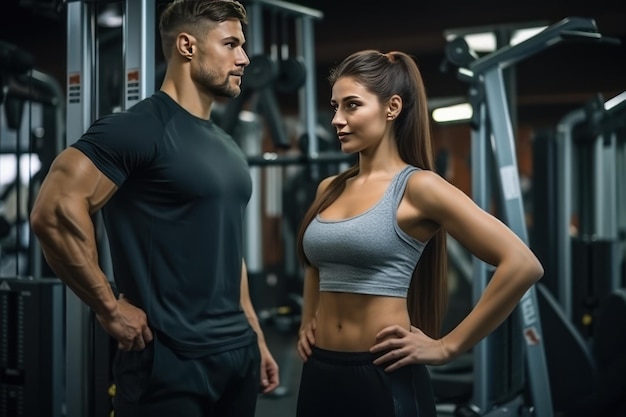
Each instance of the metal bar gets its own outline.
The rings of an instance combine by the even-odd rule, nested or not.
[[[484,102],[479,102],[474,110],[478,113],[479,121],[477,128],[472,130],[471,154],[472,174],[472,199],[482,208],[487,210],[489,199],[487,169],[488,164],[487,147],[489,140],[486,117],[486,110]],[[472,403],[479,409],[483,411],[490,408],[490,393],[492,389],[492,378],[489,367],[493,347],[489,336],[477,344],[473,349],[474,364],[473,369],[474,382]],[[473,272],[472,299],[474,304],[480,298],[488,280],[488,273],[487,264],[473,256]]]
[[[499,171],[500,189],[503,202],[502,206],[506,223],[525,243],[529,244],[522,201],[514,139],[509,113],[505,86],[502,74],[502,67],[493,67],[484,74],[484,78],[487,107],[493,135],[493,147],[496,165]],[[537,297],[534,286],[525,293],[520,302],[523,336],[526,343],[526,353],[532,401],[538,417],[551,417],[554,411],[552,404],[548,373],[543,344],[540,316]]]
[[[252,193],[246,209],[245,220],[245,230],[244,255],[250,279],[263,271],[262,232],[262,177],[260,169],[251,167],[250,172],[252,183]],[[257,114],[246,111],[244,119],[240,114],[235,116],[235,135],[246,156],[257,155],[261,152],[261,122]],[[247,8],[249,23],[246,28],[247,32],[247,49],[250,56],[262,55],[264,51],[264,38],[263,11],[260,3],[253,2]],[[254,282],[251,282],[251,292],[254,292]]]
[[[80,2],[73,2],[67,4],[67,73],[68,77],[67,84],[67,100],[66,145],[75,142],[87,128],[95,116],[90,105],[93,98],[94,74],[94,68],[93,64],[95,31],[93,18],[91,14],[93,10],[91,5]]]
[[[94,85],[95,31],[94,6],[84,2],[72,2],[67,4],[67,86],[66,145],[70,145],[78,139],[94,119],[93,93]],[[91,392],[89,388],[91,360],[90,356],[91,348],[89,344],[90,336],[90,317],[88,307],[71,291],[65,291],[66,297],[66,385],[67,417],[82,417],[90,415]]]
[[[600,238],[614,240],[617,238],[617,212],[616,175],[617,169],[616,165],[617,145],[616,135],[612,132],[606,132],[596,137],[596,144],[594,148],[596,170],[594,178],[595,182],[594,187],[596,191],[593,199],[595,207],[594,211],[596,218],[596,233]]]
[[[522,60],[564,40],[576,37],[580,39],[591,39],[595,40],[600,39],[594,19],[575,17],[570,17],[562,20],[552,25],[530,38],[516,45],[510,45],[502,48],[471,63],[470,70],[476,73],[481,73],[495,67],[504,68],[513,65]]]
[[[584,109],[578,109],[564,116],[557,126],[557,177],[559,197],[556,199],[558,204],[558,217],[560,221],[557,226],[557,244],[558,248],[557,271],[559,275],[558,280],[558,298],[566,316],[569,320],[573,320],[573,303],[571,235],[570,231],[573,202],[572,184],[573,162],[572,138],[574,128],[586,118]]]
[[[299,96],[301,109],[304,110],[300,113],[304,119],[305,130],[308,140],[308,156],[314,158],[318,156],[319,150],[319,146],[316,133],[317,125],[316,85],[315,68],[315,49],[313,20],[310,18],[297,19],[298,37],[298,51],[303,57],[307,73],[304,89]]]
[[[354,156],[338,152],[321,152],[317,157],[313,158],[306,155],[287,154],[265,153],[259,156],[254,155],[248,156],[248,161],[251,166],[266,166],[289,165],[306,165],[310,164],[317,165],[326,163],[349,162],[354,160]]]
[[[155,0],[126,0],[123,25],[123,50],[125,82],[124,95],[124,105],[123,109],[127,109],[153,93],[155,89],[155,42],[154,38],[155,18]]]

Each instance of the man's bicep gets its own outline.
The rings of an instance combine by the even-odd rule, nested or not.
[[[54,161],[42,185],[41,192],[46,194],[50,198],[68,198],[85,203],[90,213],[97,211],[107,202],[117,189],[116,184],[99,170],[89,158],[80,150],[70,147],[59,154]]]

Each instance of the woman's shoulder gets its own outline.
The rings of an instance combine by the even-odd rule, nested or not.
[[[338,175],[333,175],[325,178],[320,181],[318,185],[317,192],[317,196],[320,196],[328,187],[337,176]]]
[[[415,169],[408,178],[406,191],[409,198],[415,201],[424,201],[431,198],[437,198],[449,192],[451,185],[448,181],[435,171],[423,169]]]
[[[434,171],[425,169],[417,167],[411,167],[408,182],[410,187],[428,187],[437,185],[442,181],[446,180]]]

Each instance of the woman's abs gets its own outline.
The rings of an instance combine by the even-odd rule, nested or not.
[[[407,329],[411,328],[405,299],[401,298],[330,292],[321,292],[319,300],[315,334],[315,345],[321,348],[329,350],[358,352],[367,351],[376,343],[376,336],[383,328],[393,325],[399,325]]]

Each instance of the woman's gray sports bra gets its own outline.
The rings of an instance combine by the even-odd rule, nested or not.
[[[351,218],[340,220],[323,220],[319,215],[308,225],[303,238],[303,249],[308,259],[319,271],[320,291],[344,292],[399,297],[406,297],[412,274],[420,258],[426,243],[413,238],[399,228],[397,221],[397,210],[403,196],[409,176],[420,168],[407,166],[394,176],[380,201],[367,211]]]

